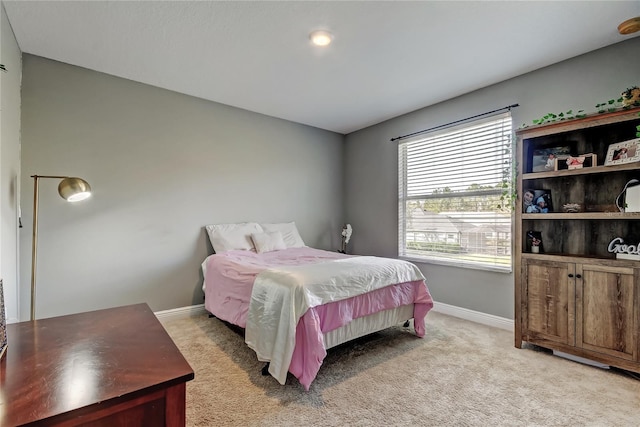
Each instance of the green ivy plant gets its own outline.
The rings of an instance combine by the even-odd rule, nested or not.
[[[616,111],[620,109],[624,109],[626,110],[640,106],[640,100],[636,100],[633,102],[628,104],[624,104],[625,99],[629,100],[633,98],[633,91],[638,90],[638,86],[632,86],[621,93],[621,97],[596,104],[596,109],[599,114]],[[574,114],[572,109],[565,112],[555,113],[548,113],[541,117],[532,121],[532,125],[540,125],[552,123],[565,120],[579,119],[587,116],[583,110],[579,110]],[[527,128],[529,125],[525,123],[520,128]]]
[[[548,113],[542,117],[538,119],[533,119],[533,125],[538,125],[556,122],[558,121],[569,120],[585,117],[584,110],[579,110],[574,116],[573,110],[569,110],[565,112],[555,113]]]
[[[597,112],[601,114],[607,112],[613,112],[617,110],[622,102],[623,102],[623,97],[621,97],[617,99],[612,99],[602,103],[596,104],[596,106]]]
[[[606,102],[597,104],[596,106],[598,113],[613,112],[620,108],[620,104],[623,104],[621,108],[626,110],[635,107],[640,106],[640,100],[634,100],[633,102],[625,103],[625,100],[629,100],[633,99],[634,95],[634,91],[639,90],[638,86],[632,86],[621,93],[621,97],[616,99],[612,99]]]
[[[502,190],[500,197],[500,200],[497,206],[498,209],[505,212],[513,212],[516,204],[517,198],[517,193],[515,179],[516,175],[515,168],[516,163],[513,162],[514,167],[513,168],[514,170],[510,173],[510,177],[503,180],[500,185]],[[505,168],[508,170],[510,168]]]
[[[502,211],[509,212],[513,212],[516,204],[517,196],[516,176],[517,174],[517,163],[511,154],[515,151],[515,138],[512,138],[511,146],[504,149],[504,153],[507,158],[512,158],[512,162],[505,161],[505,166],[502,171],[502,179],[499,185],[501,189],[500,201],[498,203],[497,208]]]

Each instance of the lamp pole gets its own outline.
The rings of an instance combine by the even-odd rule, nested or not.
[[[31,304],[30,319],[35,321],[36,280],[36,274],[37,250],[38,228],[38,201],[39,197],[38,190],[39,188],[38,183],[39,175],[33,175],[34,181],[34,190],[33,213],[32,242],[32,252],[31,275]]]
[[[32,252],[31,275],[31,304],[30,319],[35,321],[36,293],[37,252],[38,230],[39,192],[39,179],[43,178],[62,179],[57,190],[65,200],[72,202],[83,200],[91,195],[91,189],[88,183],[81,178],[65,176],[31,175],[34,180],[33,222],[32,231]]]

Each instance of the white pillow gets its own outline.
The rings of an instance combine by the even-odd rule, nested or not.
[[[264,224],[260,224],[264,231],[265,232],[275,232],[279,231],[282,235],[285,244],[287,248],[303,247],[306,246],[303,241],[294,222],[288,223],[282,223]]]
[[[272,251],[283,250],[287,248],[283,239],[282,233],[278,231],[279,232],[252,233],[251,237],[255,246],[257,253],[271,252]]]
[[[236,224],[223,224],[207,225],[206,228],[209,238],[215,252],[220,253],[232,250],[253,250],[254,246],[251,237],[251,233],[259,233],[264,232],[258,223],[238,223]]]

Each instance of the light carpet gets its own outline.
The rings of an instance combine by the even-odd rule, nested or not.
[[[196,378],[187,384],[187,426],[506,426],[640,426],[640,381],[624,371],[601,369],[560,358],[533,346],[523,349],[513,347],[513,333],[433,312],[427,315],[427,331],[424,339],[416,338],[411,328],[395,327],[331,349],[316,379],[307,393],[291,374],[283,387],[273,377],[260,375],[263,364],[245,344],[242,337],[219,320],[205,315],[162,321],[165,327],[194,370]]]

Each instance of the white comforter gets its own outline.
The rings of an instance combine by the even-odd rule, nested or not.
[[[245,340],[248,346],[256,352],[259,360],[270,362],[269,373],[284,385],[295,345],[295,329],[299,320],[309,308],[359,295],[394,284],[424,280],[424,276],[414,264],[400,260],[367,256],[361,256],[307,265],[273,268],[265,270],[256,277],[252,292],[245,333]]]

